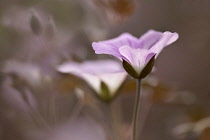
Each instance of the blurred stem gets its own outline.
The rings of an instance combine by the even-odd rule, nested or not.
[[[139,113],[140,101],[140,97],[141,83],[141,79],[137,79],[137,86],[136,95],[135,99],[136,97],[135,103],[133,117],[133,129],[132,140],[136,140],[137,138],[137,133],[136,135],[137,127],[137,120],[139,117]]]
[[[112,107],[112,114],[113,122],[113,126],[115,137],[115,139],[113,140],[123,140],[124,138],[124,137],[121,132],[122,128],[121,129],[122,125],[120,124],[124,123],[122,121],[122,115],[121,100],[119,96],[118,100],[119,98],[118,102],[115,102],[114,100]]]
[[[28,115],[32,115],[31,116],[35,122],[36,124],[37,122],[38,127],[44,128],[43,127],[50,129],[49,128],[49,126],[46,121],[38,110],[33,108],[29,103],[28,105],[30,108],[30,113],[29,111],[30,114]]]
[[[71,122],[72,120],[72,122],[76,120],[76,118],[78,118],[80,114],[81,113],[83,108],[85,105],[84,101],[83,101],[79,99],[77,103],[75,104],[73,109],[71,113],[70,120]]]
[[[107,103],[109,104],[105,103],[104,106],[105,114],[104,115],[106,116],[106,120],[108,125],[107,130],[108,132],[107,133],[108,139],[113,140],[115,140],[115,132],[113,124],[113,118],[112,114],[113,116],[112,111],[112,103]]]
[[[36,124],[38,127],[41,127],[44,128],[42,127],[49,128],[48,124],[39,111],[39,110],[36,109],[38,108],[34,108],[30,103],[25,94],[27,94],[23,91],[22,90],[23,94],[23,99],[30,109],[29,114],[29,116],[30,114],[33,120]]]
[[[141,124],[139,125],[140,127],[138,129],[139,134],[140,136],[142,132],[146,121],[146,119],[150,111],[152,104],[153,104],[150,99],[148,100],[149,99],[145,100],[147,102],[140,102],[144,105],[143,109],[144,108],[143,110],[143,114],[141,114],[141,120],[140,118]],[[142,113],[142,110],[141,111]]]

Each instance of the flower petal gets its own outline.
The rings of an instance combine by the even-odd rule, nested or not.
[[[82,71],[85,69],[82,69],[82,65],[78,63],[70,62],[63,64],[58,67],[58,71],[64,73],[68,73],[78,77],[86,81],[90,87],[91,86],[96,92],[96,93],[100,93],[100,80],[98,76]]]
[[[177,33],[172,33],[167,31],[165,32],[164,32],[160,40],[154,45],[150,48],[151,51],[157,54],[156,56],[157,58],[158,54],[162,51],[162,49],[168,45],[169,45],[177,40],[179,36],[178,35]]]
[[[86,61],[80,65],[82,65],[82,69],[85,73],[86,72],[98,75],[98,74],[103,73],[109,73],[116,72],[124,70],[123,69],[120,63],[116,61],[112,60],[98,60],[94,61]]]
[[[109,89],[111,94],[113,94],[110,96],[114,96],[114,95],[119,88],[121,84],[122,84],[125,79],[127,75],[127,73],[125,72],[118,72],[114,73],[109,73],[100,75],[101,80],[107,85]]]
[[[93,49],[94,49],[96,54],[109,54],[119,58],[121,57],[121,54],[119,52],[119,48],[123,46],[129,46],[133,48],[136,48],[138,41],[139,40],[128,33],[125,33],[116,38],[105,41],[95,42],[93,42],[92,47],[93,45]]]
[[[135,49],[128,46],[124,46],[119,49],[119,50],[124,59],[130,63],[139,75],[141,71],[144,67],[148,61],[148,58],[150,58],[156,54],[148,50],[144,49]]]
[[[100,87],[101,81],[99,77],[95,75],[93,75],[86,73],[82,73],[81,76],[87,83],[88,85],[94,89],[97,94],[100,94],[101,92],[101,88]]]
[[[81,72],[81,68],[79,64],[77,63],[72,62],[68,62],[63,64],[59,66],[58,66],[57,70],[62,73],[69,73],[77,76],[81,76],[79,75]]]
[[[87,61],[83,63],[69,62],[63,64],[59,66],[58,67],[58,71],[64,73],[68,73],[76,76],[86,81],[88,84],[90,86],[95,90],[97,94],[101,94],[101,82],[103,81],[108,87],[111,92],[111,94],[114,94],[114,90],[115,92],[120,85],[121,85],[125,78],[127,74],[123,69],[121,65],[116,61],[110,60],[98,60],[96,61]]]
[[[148,31],[143,35],[140,37],[139,42],[138,48],[149,49],[156,43],[161,39],[163,33],[153,30],[150,30]]]

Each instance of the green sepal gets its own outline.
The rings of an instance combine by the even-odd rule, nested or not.
[[[108,87],[105,83],[101,81],[101,91],[100,95],[99,95],[102,100],[106,102],[110,102],[111,100],[110,92]]]
[[[143,79],[144,78],[151,72],[154,65],[155,59],[155,55],[154,55],[147,64],[141,72],[139,76],[139,79]]]
[[[132,77],[136,79],[142,79],[144,78],[151,72],[154,65],[155,59],[155,54],[149,61],[145,67],[143,69],[139,75],[137,73],[133,67],[126,61],[123,59],[123,66],[127,73]]]
[[[132,77],[136,79],[140,78],[139,77],[136,71],[135,70],[128,62],[123,59],[123,63],[122,63],[124,68],[128,74]]]

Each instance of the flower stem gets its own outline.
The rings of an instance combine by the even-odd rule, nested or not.
[[[136,97],[135,103],[133,117],[133,129],[132,140],[136,140],[137,138],[137,133],[136,135],[137,127],[137,120],[139,115],[138,111],[139,112],[140,101],[140,97],[141,83],[141,79],[137,79],[137,86],[136,95],[135,99]]]

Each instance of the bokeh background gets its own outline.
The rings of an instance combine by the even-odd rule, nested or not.
[[[56,67],[66,61],[82,62],[86,60],[113,58],[105,55],[95,55],[91,46],[92,42],[109,39],[117,36],[124,32],[129,32],[138,38],[149,29],[161,31],[170,31],[179,33],[179,40],[165,49],[156,60],[154,72],[144,80],[142,94],[141,117],[139,121],[139,139],[148,140],[210,140],[210,92],[209,88],[210,82],[210,65],[209,61],[210,57],[210,1],[206,0],[87,0],[0,0],[0,123],[0,139],[11,140],[105,140],[126,140],[130,138],[133,103],[135,98],[135,80],[127,78],[119,96],[109,105],[103,103],[91,95],[86,84],[81,80],[71,75],[64,75],[57,72]]]

